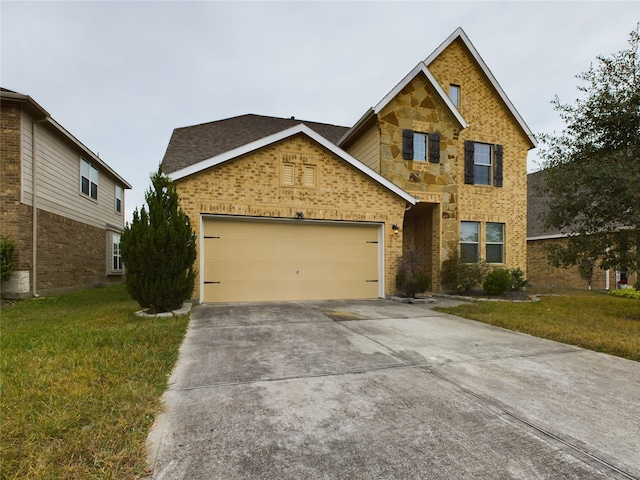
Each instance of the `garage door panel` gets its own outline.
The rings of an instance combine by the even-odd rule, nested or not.
[[[204,242],[203,263],[204,283],[203,298],[204,302],[227,301],[250,301],[349,298],[376,298],[378,294],[378,226],[313,222],[255,221],[241,219],[206,219],[203,226]]]

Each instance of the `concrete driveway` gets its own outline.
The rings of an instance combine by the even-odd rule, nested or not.
[[[207,305],[196,307],[165,397],[166,407],[149,438],[149,456],[154,479],[477,479],[640,478],[640,364],[435,312],[430,305],[406,305],[384,300]]]

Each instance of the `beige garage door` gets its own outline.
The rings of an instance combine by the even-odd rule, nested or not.
[[[298,221],[271,221],[214,217],[204,221],[203,302],[216,302],[327,299],[354,298],[378,298],[378,226],[369,224],[361,225]]]

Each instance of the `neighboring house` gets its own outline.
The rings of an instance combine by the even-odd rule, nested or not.
[[[607,270],[595,269],[591,282],[581,277],[578,267],[560,268],[549,265],[547,258],[546,249],[549,245],[566,243],[568,235],[559,230],[546,228],[543,222],[543,217],[547,210],[544,199],[537,194],[536,186],[544,181],[544,170],[528,174],[529,190],[528,188],[527,215],[528,222],[527,231],[527,269],[528,279],[533,287],[558,288],[571,288],[604,290],[617,289],[622,276],[624,284],[633,285],[637,280],[637,274],[632,275],[625,280],[626,272],[618,272],[613,269]]]
[[[526,154],[537,142],[463,31],[459,28],[437,49],[399,82],[376,106],[368,110],[352,128],[288,119],[248,115],[174,130],[162,163],[162,170],[175,181],[185,213],[191,218],[199,239],[199,276],[195,296],[204,302],[282,299],[374,298],[396,293],[395,278],[402,254],[413,248],[418,254],[421,268],[432,278],[434,290],[441,290],[440,273],[443,261],[457,248],[467,262],[486,261],[495,266],[526,269]]]
[[[5,89],[0,89],[1,157],[0,231],[2,236],[7,236],[17,244],[14,259],[15,265],[13,278],[2,283],[2,297],[22,297],[63,292],[122,280],[124,273],[119,250],[120,233],[124,227],[125,207],[125,190],[132,187],[101,159],[53,119],[48,112],[28,96]]]

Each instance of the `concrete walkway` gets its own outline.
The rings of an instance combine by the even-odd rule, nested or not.
[[[408,305],[381,300],[196,306],[192,312],[192,319],[164,400],[167,406],[149,437],[149,456],[154,479],[533,479],[640,478],[640,364],[435,312],[432,305]]]

